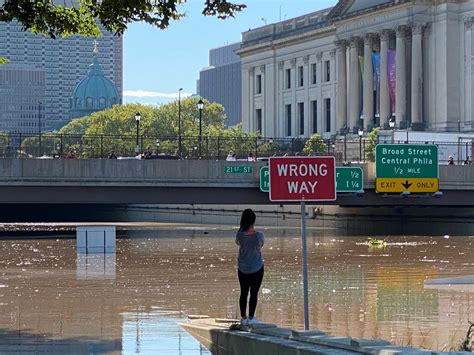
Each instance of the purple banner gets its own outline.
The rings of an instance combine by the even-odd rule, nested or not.
[[[359,56],[360,74],[361,72],[360,83],[360,99],[359,106],[360,108],[359,113],[359,117],[362,118],[363,116],[363,83],[364,63],[364,58],[363,56]],[[361,124],[363,125],[362,121]]]
[[[388,53],[388,72],[389,88],[389,92],[391,104],[391,108],[392,114],[395,114],[396,106],[396,54],[395,50],[389,50]]]
[[[378,118],[380,117],[380,54],[376,52],[374,52],[373,54],[372,52],[373,74],[374,80],[375,102],[375,117]]]

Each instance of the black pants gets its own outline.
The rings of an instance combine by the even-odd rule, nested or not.
[[[238,270],[238,276],[241,290],[239,302],[240,307],[241,317],[246,317],[247,299],[249,291],[250,289],[249,312],[249,317],[252,318],[254,317],[257,304],[258,293],[263,279],[264,271],[263,265],[260,270],[254,273],[249,274],[245,274]]]

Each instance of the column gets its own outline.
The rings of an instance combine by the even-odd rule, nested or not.
[[[381,42],[380,51],[380,123],[381,127],[388,127],[391,114],[390,98],[389,91],[388,68],[388,57],[389,41],[391,30],[383,30],[380,36]]]
[[[304,68],[303,72],[304,94],[304,121],[305,119],[304,128],[304,136],[309,138],[312,134],[310,131],[310,126],[309,122],[310,122],[309,118],[310,114],[309,105],[309,86],[310,82],[309,65],[309,55],[305,55],[303,58]]]
[[[336,41],[337,50],[336,55],[337,53],[337,97],[336,120],[336,132],[338,135],[341,131],[341,129],[349,126],[347,120],[347,87],[346,64],[346,52],[347,42],[343,40]]]
[[[286,119],[284,106],[283,91],[285,86],[284,79],[284,61],[279,61],[278,64],[278,109],[277,107],[279,120],[277,125],[275,137],[285,137],[285,119]]]
[[[465,67],[465,91],[464,89],[465,101],[464,99],[465,107],[464,124],[467,128],[471,127],[471,129],[473,128],[472,124],[474,119],[472,109],[472,100],[473,96],[472,87],[472,33],[473,17],[465,21],[465,56],[466,60]]]
[[[406,89],[406,26],[399,26],[396,31],[396,120],[400,125],[400,122],[407,120],[406,113],[406,94],[407,96]]]
[[[360,41],[359,37],[352,37],[350,43],[350,66],[351,78],[349,90],[349,121],[351,129],[356,129],[359,127],[360,111],[360,69],[358,55],[359,57],[359,47]]]
[[[373,75],[372,52],[372,48],[373,34],[367,34],[364,39],[364,62],[363,85],[363,110],[364,126],[368,128],[368,125],[373,123],[374,115],[374,94]]]
[[[291,115],[292,119],[292,124],[291,131],[292,129],[291,135],[294,136],[292,137],[297,136],[298,131],[297,108],[296,85],[297,85],[297,75],[298,75],[296,67],[297,60],[298,59],[295,58],[291,59],[291,79],[292,107],[292,111]]]
[[[250,131],[250,73],[250,68],[242,68],[241,74],[242,90],[242,100],[241,104],[242,114],[242,127],[243,131],[248,132]]]
[[[249,69],[249,93],[250,97],[249,110],[249,128],[252,133],[256,130],[255,117],[255,104],[254,106],[255,98],[254,99],[255,91],[255,68],[253,67]]]
[[[316,54],[317,66],[317,77],[319,81],[318,89],[317,90],[317,103],[318,101],[317,110],[317,119],[318,133],[321,137],[322,136],[324,132],[323,117],[323,106],[322,85],[324,81],[323,80],[324,76],[323,75],[323,64],[322,59],[323,55],[322,52],[320,52]]]
[[[415,23],[412,27],[412,56],[411,87],[411,115],[412,127],[417,130],[423,130],[422,113],[422,80],[423,76],[422,59],[422,24]]]

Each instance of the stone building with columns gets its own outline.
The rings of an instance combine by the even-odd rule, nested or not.
[[[474,92],[474,41],[472,25],[474,21],[474,0],[339,0],[335,7],[244,32],[240,48],[237,52],[241,58],[242,88],[242,120],[244,129],[248,131],[258,130],[266,137],[309,137],[315,132],[326,138],[339,134],[354,133],[361,127],[367,130],[374,127],[388,128],[391,120],[399,128],[420,131],[448,132],[453,131],[474,132],[474,113],[472,103]]]

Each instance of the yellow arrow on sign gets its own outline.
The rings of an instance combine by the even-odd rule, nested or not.
[[[439,179],[435,178],[376,178],[376,192],[391,192],[395,193],[404,191],[425,193],[436,192],[439,190]]]

